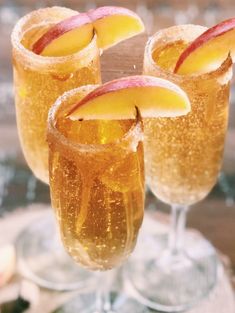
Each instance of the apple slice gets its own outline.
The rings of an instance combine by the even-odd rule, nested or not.
[[[0,288],[6,284],[11,278],[13,275],[15,271],[15,267],[16,259],[15,249],[13,245],[9,244],[8,244],[0,247]]]
[[[186,74],[205,73],[217,69],[221,65],[230,52],[232,58],[235,59],[235,17],[230,19],[222,22],[211,28],[206,31],[192,42],[183,52],[180,56],[177,62],[175,67],[174,72],[180,74]]]
[[[73,120],[87,119],[85,120],[104,119],[108,120],[117,119],[128,119],[135,118],[136,112],[135,107],[138,107],[141,113],[142,117],[146,117],[150,118],[155,117],[174,117],[187,114],[190,110],[190,102],[185,92],[176,85],[166,80],[150,76],[144,76],[132,76],[119,79],[109,82],[97,88],[84,97],[80,102],[75,104],[66,115]]]
[[[80,50],[89,44],[92,39],[95,31],[97,35],[98,48],[102,49],[106,49],[120,42],[144,31],[144,25],[139,16],[130,10],[120,7],[108,7],[102,7],[80,14],[70,17],[62,21],[55,25],[50,29],[41,37],[35,42],[32,48],[32,52],[45,56],[62,56],[72,54]]]
[[[93,37],[94,31],[92,23],[89,17],[86,13],[76,15],[72,16],[58,23],[51,28],[41,37],[33,44],[32,50],[34,53],[39,54],[43,56],[63,56],[75,53],[87,46],[91,41]]]
[[[124,40],[134,36],[144,31],[144,25],[140,18],[137,14],[130,10],[122,7],[106,6],[91,10],[87,13],[93,22],[94,28],[97,35],[99,48],[106,49]]]

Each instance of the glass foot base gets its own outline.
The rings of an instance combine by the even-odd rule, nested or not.
[[[93,285],[96,280],[96,275],[78,266],[65,251],[60,240],[52,211],[42,218],[36,220],[27,227],[19,236],[16,243],[19,270],[22,275],[42,287],[59,291],[66,290],[89,289]]]
[[[115,293],[111,293],[111,309],[105,309],[101,311],[97,310],[95,307],[94,299],[96,299],[96,295],[93,293],[91,294],[87,294],[83,295],[79,294],[78,297],[71,300],[67,303],[53,312],[54,313],[73,313],[77,312],[82,313],[150,313],[150,311],[143,305],[138,302],[134,299],[127,296],[127,295]]]
[[[138,250],[147,251],[151,251],[149,255],[146,253],[149,257],[142,257],[137,253],[130,261],[126,268],[126,273],[129,282],[129,286],[136,297],[140,302],[153,309],[165,312],[179,312],[187,309],[197,304],[202,299],[208,295],[215,285],[217,280],[218,265],[216,252],[209,242],[204,239],[193,236],[188,236],[186,248],[183,253],[179,255],[172,255],[166,250],[161,249],[167,245],[163,243],[163,238],[152,238],[139,244]],[[153,251],[158,251],[159,254],[151,255]],[[156,260],[156,255],[160,256]]]

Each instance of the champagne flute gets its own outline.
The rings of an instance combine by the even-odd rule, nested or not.
[[[49,109],[59,95],[73,87],[91,83],[100,83],[100,53],[95,36],[88,46],[77,53],[61,57],[47,57],[35,54],[31,50],[34,43],[48,28],[64,19],[77,14],[77,12],[63,7],[52,7],[34,11],[21,18],[17,23],[12,33],[14,81],[17,125],[22,148],[26,161],[36,177],[48,184],[48,148],[46,140],[47,117]],[[56,228],[52,215],[35,221],[22,232],[17,241],[20,269],[23,274],[41,286],[57,290],[66,290],[82,288],[92,284],[94,278],[86,271],[74,266],[69,257],[64,251],[56,235]]]
[[[135,120],[102,120],[82,121],[66,118],[66,113],[87,94],[94,89],[96,85],[90,85],[71,90],[58,99],[49,112],[48,128],[50,186],[52,203],[60,229],[61,236],[64,246],[75,262],[93,271],[100,271],[100,282],[98,286],[96,306],[91,306],[89,295],[77,298],[77,304],[80,312],[104,313],[131,312],[146,312],[145,308],[134,300],[119,294],[112,302],[108,290],[112,282],[110,270],[123,264],[134,249],[140,227],[142,223],[144,208],[144,183],[143,136],[142,121],[138,113]],[[76,310],[74,305],[72,311]]]
[[[133,260],[129,268],[129,275],[131,282],[141,301],[151,307],[165,312],[182,311],[195,304],[209,293],[216,283],[218,267],[218,260],[215,250],[208,241],[193,237],[186,248],[185,237],[186,214],[190,206],[200,201],[206,197],[216,183],[222,162],[226,130],[227,131],[230,84],[232,70],[230,57],[213,72],[189,76],[174,74],[173,70],[177,59],[186,46],[207,29],[205,27],[193,25],[182,25],[163,29],[150,38],[146,46],[144,60],[144,74],[151,75],[167,79],[177,84],[188,94],[193,110],[186,116],[168,119],[164,118],[146,119],[144,124],[145,130],[145,148],[147,183],[154,195],[167,204],[171,205],[172,213],[171,229],[169,235],[168,246],[161,254],[140,262]],[[157,252],[157,240],[155,248]]]

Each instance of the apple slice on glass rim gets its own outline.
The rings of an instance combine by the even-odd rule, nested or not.
[[[34,53],[46,56],[63,56],[78,52],[90,43],[90,42],[96,32],[98,46],[102,51],[120,42],[136,35],[144,31],[144,24],[136,13],[126,8],[109,6],[105,6],[83,13],[72,16],[56,24],[51,28],[34,43],[32,50]]]
[[[14,274],[15,273],[16,259],[16,254],[14,246],[11,244],[8,244],[0,246],[0,288],[4,286],[11,278]]]
[[[98,87],[85,96],[81,101],[75,104],[66,114],[67,117],[73,120],[90,120],[103,119],[107,120],[120,119],[131,119],[136,117],[136,107],[139,109],[140,113],[143,118],[167,117],[174,117],[184,115],[190,111],[191,107],[189,100],[185,92],[180,87],[169,81],[151,76],[138,75],[140,76],[131,76],[111,81]]]
[[[31,50],[36,54],[44,56],[64,56],[70,54],[76,53],[88,45],[91,41],[94,35],[93,30],[93,26],[90,19],[86,13],[82,13],[77,15],[72,16],[56,24],[52,27],[35,42]]]
[[[214,70],[218,68],[223,62],[227,57],[230,53],[234,63],[235,55],[235,18],[231,18],[222,22],[207,30],[197,38],[183,51],[178,60],[175,67],[174,72],[180,74],[199,74],[209,72]]]

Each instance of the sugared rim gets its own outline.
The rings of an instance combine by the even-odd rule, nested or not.
[[[139,142],[143,140],[143,124],[142,119],[138,110],[137,111],[136,118],[131,126],[127,132],[120,138],[112,142],[105,144],[87,144],[77,143],[72,141],[64,136],[62,132],[60,132],[56,126],[56,118],[58,113],[67,112],[68,108],[64,109],[63,104],[66,103],[69,98],[74,96],[82,92],[82,93],[86,94],[91,91],[98,87],[100,85],[87,85],[85,86],[79,87],[66,92],[58,98],[54,104],[49,111],[48,118],[48,131],[47,138],[49,143],[53,141],[58,145],[62,145],[68,149],[76,152],[94,154],[100,152],[104,152],[107,150],[111,150],[116,147],[121,146],[124,150],[135,151],[137,146]]]
[[[191,27],[191,32],[196,30],[204,32],[209,28],[199,25],[189,24],[182,25],[178,25],[167,28],[160,30],[150,37],[147,42],[145,48],[145,60],[154,68],[165,75],[165,77],[171,76],[173,80],[178,82],[182,81],[195,79],[206,80],[215,78],[222,74],[232,66],[232,59],[229,53],[226,60],[216,69],[212,71],[206,73],[200,74],[201,73],[186,75],[180,75],[163,68],[157,65],[152,56],[154,49],[156,45],[157,41],[163,39],[167,33],[173,37],[173,35],[181,32],[182,33],[189,30]]]
[[[87,58],[88,52],[97,47],[97,36],[95,35],[90,43],[84,48],[76,53],[65,56],[61,56],[51,57],[38,55],[34,53],[30,50],[24,47],[21,41],[24,35],[23,28],[26,23],[30,21],[33,16],[38,16],[43,13],[48,12],[48,15],[52,14],[54,10],[55,12],[61,10],[62,13],[64,11],[70,13],[71,11],[71,16],[79,13],[78,12],[64,7],[54,6],[52,7],[39,9],[31,12],[25,15],[18,21],[13,29],[11,36],[11,41],[13,48],[22,55],[29,60],[31,66],[32,68],[35,64],[35,68],[38,64],[46,66],[58,64],[63,64],[61,63],[67,62],[71,60],[78,59],[82,60]],[[40,26],[46,25],[51,22],[46,22],[42,20],[40,23],[34,24]]]

